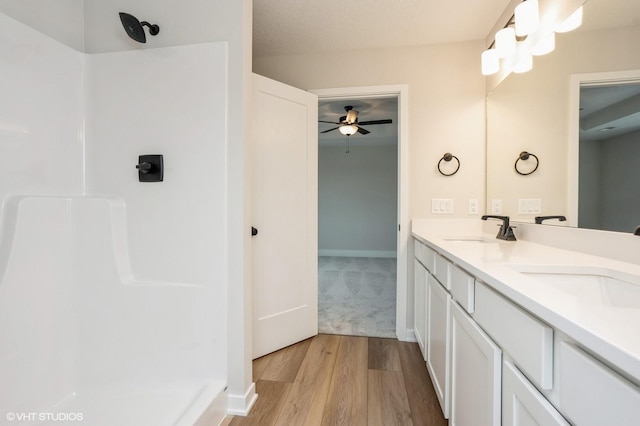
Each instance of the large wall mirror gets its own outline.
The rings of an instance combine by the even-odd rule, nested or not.
[[[487,94],[487,214],[507,214],[515,220],[530,222],[538,215],[566,215],[568,225],[633,233],[632,224],[640,225],[639,210],[623,219],[618,212],[629,210],[631,192],[625,192],[620,185],[638,192],[638,175],[621,173],[623,164],[639,170],[640,149],[630,150],[628,140],[635,140],[640,148],[640,131],[632,130],[615,136],[625,139],[626,151],[614,154],[613,143],[598,151],[593,140],[590,147],[579,148],[580,99],[590,99],[583,108],[602,109],[617,104],[618,110],[625,105],[623,101],[638,94],[632,86],[634,71],[640,69],[640,8],[635,0],[589,0],[584,7],[584,22],[581,28],[571,33],[557,34],[555,51],[548,55],[534,58],[533,70],[523,74],[511,74]],[[539,168],[530,175],[519,175],[513,166],[523,150],[535,154],[539,161]],[[525,172],[532,170],[534,158],[519,161],[520,169]],[[640,113],[631,114],[627,111],[628,119],[637,118]],[[610,122],[597,128],[617,127]],[[616,196],[606,188],[616,186]],[[603,130],[595,138],[605,137]],[[584,155],[579,166],[579,152]],[[557,220],[544,223],[561,224]],[[598,75],[608,75],[603,81]],[[610,175],[614,170],[619,176]]]

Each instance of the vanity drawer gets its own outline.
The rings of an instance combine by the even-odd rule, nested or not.
[[[447,290],[451,291],[451,286],[449,278],[449,268],[451,264],[447,259],[435,252],[435,270],[433,274],[436,278]]]
[[[434,263],[435,251],[418,240],[416,239],[414,242],[414,248],[415,256],[418,260],[429,272],[433,273],[434,269]]]
[[[469,313],[473,313],[474,309],[474,300],[475,288],[474,284],[475,280],[473,276],[472,276],[456,265],[451,264],[449,269],[452,298],[457,302]]]
[[[478,323],[498,344],[506,353],[510,354],[519,368],[535,383],[543,389],[551,389],[553,385],[553,330],[548,326],[501,296],[479,281],[475,283],[475,310],[473,317]]]
[[[559,400],[560,409],[572,423],[583,426],[612,424],[618,426],[631,425],[638,425],[640,417],[640,389],[626,380],[574,345],[562,342],[559,348],[559,374],[558,378]]]

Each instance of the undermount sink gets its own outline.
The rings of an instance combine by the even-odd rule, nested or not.
[[[467,242],[488,243],[497,243],[496,239],[495,238],[491,238],[472,236],[460,236],[456,237],[444,237],[443,239],[444,241],[453,242]]]
[[[533,279],[536,283],[551,287],[564,293],[569,294],[582,302],[604,304],[611,307],[640,309],[640,277],[607,268],[552,265],[511,265],[511,267],[523,275]]]

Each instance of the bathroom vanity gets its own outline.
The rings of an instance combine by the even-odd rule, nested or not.
[[[452,425],[626,425],[640,425],[640,265],[600,257],[526,241],[502,241],[489,234],[473,231],[465,235],[439,226],[414,226],[414,330],[443,412]]]

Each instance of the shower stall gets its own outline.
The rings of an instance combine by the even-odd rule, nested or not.
[[[88,54],[73,49],[0,12],[0,424],[54,424],[81,423],[93,425],[193,425],[200,419],[216,425],[226,411],[227,362],[226,245],[227,44],[222,42]],[[140,181],[137,167],[139,155],[163,155],[164,179],[157,182]]]

